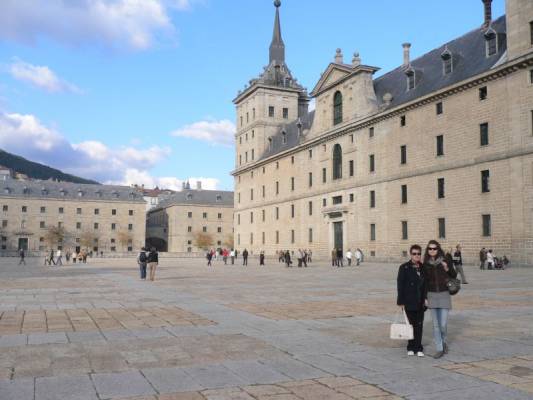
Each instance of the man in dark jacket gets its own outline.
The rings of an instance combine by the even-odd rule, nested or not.
[[[487,253],[485,247],[483,247],[480,251],[479,255],[480,263],[480,269],[483,270],[485,269],[485,265],[487,258]]]
[[[243,265],[247,265],[248,256],[248,252],[246,248],[245,248],[242,254],[243,258]]]
[[[410,249],[410,253],[411,259],[399,267],[397,282],[397,288],[398,294],[397,301],[397,305],[404,309],[410,323],[413,327],[414,334],[414,338],[408,341],[407,350],[409,356],[416,355],[420,357],[424,357],[422,342],[423,324],[426,307],[427,288],[422,269],[421,255],[422,251],[421,246],[414,244]]]

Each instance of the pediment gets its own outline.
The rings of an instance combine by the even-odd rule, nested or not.
[[[318,82],[315,86],[311,93],[311,96],[314,96],[323,90],[333,85],[337,82],[350,75],[353,71],[352,69],[339,64],[331,63],[323,74]]]

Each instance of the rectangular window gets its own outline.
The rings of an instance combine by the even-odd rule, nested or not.
[[[76,225],[76,229],[81,229],[81,222],[77,222]]]
[[[249,112],[246,112],[246,121],[248,124],[249,120]]]
[[[205,226],[202,228],[203,232],[207,232],[207,227]]]
[[[279,231],[275,231],[275,244],[279,244]]]
[[[332,197],[332,204],[335,205],[342,204],[342,196],[336,196]]]
[[[323,183],[326,183],[327,179],[327,177],[326,168],[323,168],[322,171],[322,179]]]
[[[254,107],[252,110],[252,117],[255,121],[256,115],[256,111]]]
[[[485,170],[481,171],[481,191],[482,193],[486,193],[490,192],[489,179],[490,181],[490,171],[488,170]]]
[[[529,23],[530,27],[530,43],[533,47],[533,21],[532,21]]]
[[[309,159],[312,159],[313,153],[312,149],[311,148],[308,152]]]
[[[445,238],[446,238],[446,231],[445,218],[438,218],[438,237],[442,239]]]
[[[401,161],[400,159],[401,164],[406,164],[407,160],[407,150],[406,145],[402,145],[401,148]]]
[[[22,206],[21,208],[21,212],[26,213],[27,211],[27,206]]]
[[[283,108],[283,119],[288,119],[289,117],[289,112],[288,108]]]
[[[325,199],[324,197],[322,201],[323,207],[326,207],[327,203],[326,197]]]
[[[312,187],[313,183],[313,179],[312,172],[309,172],[308,175],[308,186],[311,187]]]
[[[238,193],[238,203],[242,202],[241,201],[241,193]]]
[[[479,100],[482,101],[487,99],[488,95],[488,90],[486,86],[479,88]]]
[[[354,195],[352,192],[349,196],[349,202],[352,203],[354,202]]]
[[[250,200],[253,201],[254,197],[254,190],[252,189],[250,189]]]
[[[266,194],[265,185],[262,185],[262,197],[265,198]]]
[[[8,220],[3,220],[2,223],[2,227],[5,228],[8,226]]]
[[[58,222],[58,228],[62,228],[63,227],[63,223],[62,222]]]
[[[374,127],[370,127],[369,130],[369,138],[375,137],[374,136]]]
[[[483,123],[481,124],[480,125],[480,146],[485,146],[489,144],[489,128],[488,123]]]
[[[129,231],[133,230],[133,225],[132,224],[128,224],[128,229]]]
[[[192,212],[188,212],[188,218],[192,218],[193,213]]]
[[[265,222],[266,217],[266,213],[264,209],[262,211],[262,221]]]
[[[291,204],[291,218],[294,218],[295,216],[295,209],[294,204]]]
[[[354,143],[354,135],[352,134],[350,134],[350,142],[353,143]]]
[[[276,220],[279,220],[279,207],[275,207],[275,216]]]
[[[265,242],[265,232],[262,232],[262,243],[264,246]]]
[[[354,162],[355,161],[351,160],[349,162],[349,176],[352,177],[354,176]]]
[[[112,209],[112,215],[117,215],[117,210],[116,209]]]
[[[440,102],[436,104],[436,114],[439,115],[443,113],[443,104],[444,103]]]
[[[203,219],[207,219],[207,213],[205,212],[203,212]]]
[[[443,156],[444,154],[444,140],[443,135],[440,135],[436,136],[436,155],[439,156]]]
[[[44,221],[40,221],[40,226],[41,230],[43,228],[45,228],[45,222]]]
[[[64,208],[63,207],[59,207],[58,209],[58,213],[61,214],[65,213],[64,212]]]
[[[47,212],[46,211],[46,207],[42,206],[40,208],[40,212],[43,213]]]
[[[376,226],[373,222],[373,224],[370,224],[370,239],[371,241],[375,241],[376,239]]]
[[[308,242],[311,243],[313,242],[313,229],[311,228],[309,228],[308,233]]]
[[[276,195],[279,195],[279,181],[276,181],[275,186],[275,191]]]
[[[99,229],[99,224],[98,223],[94,223],[93,226],[93,227],[95,230]]]
[[[293,177],[291,177],[291,191],[294,191],[295,189],[295,178]]]
[[[370,154],[372,155],[369,155],[369,172],[374,172],[375,170],[375,158],[374,154]]]
[[[116,223],[112,223],[111,226],[111,230],[116,230]]]
[[[313,215],[313,205],[312,201],[309,201],[308,204],[308,212],[309,216]]]
[[[254,216],[253,212],[250,212],[250,223],[253,223],[254,221]]]
[[[438,182],[437,180],[438,186],[438,198],[440,199],[445,198],[445,179],[443,178],[438,178]]]
[[[408,225],[407,221],[401,221],[402,229],[402,240],[407,240],[408,238]]]
[[[218,219],[222,219],[222,213],[218,213]]]
[[[77,214],[82,214],[82,209],[81,208],[77,208]]]
[[[192,231],[192,226],[188,226],[187,232],[191,233]]]
[[[8,211],[8,205],[3,205],[3,211],[6,212]]]
[[[268,111],[268,113],[269,117],[273,118],[274,116],[274,106],[269,106]]]
[[[240,225],[241,221],[241,217],[240,219],[241,215],[239,214],[237,214],[237,224]]]
[[[251,158],[252,162],[254,159],[254,155],[255,153],[253,148],[251,151]]]
[[[482,215],[482,228],[483,236],[487,237],[491,236],[491,215],[489,214],[484,214],[486,215]]]
[[[370,204],[370,208],[375,208],[376,199],[375,195],[375,191],[373,190],[369,192]]]
[[[99,215],[99,209],[94,209],[94,215]],[[130,211],[132,211],[131,209]]]
[[[291,230],[291,243],[294,244],[295,242],[295,231],[293,230]]]
[[[533,85],[533,69],[532,69],[530,70],[529,71],[529,83]]]
[[[407,202],[407,185],[402,185],[401,188],[401,202],[402,204],[406,204]]]
[[[400,117],[400,126],[404,127],[405,125],[406,127],[406,116],[404,115]]]
[[[221,227],[217,227],[217,232],[220,233],[222,232],[222,228]]]

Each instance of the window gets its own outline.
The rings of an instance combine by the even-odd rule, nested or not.
[[[490,171],[488,170],[485,170],[481,171],[481,191],[482,193],[486,193],[490,192],[489,180],[490,178]]]
[[[313,183],[313,177],[312,172],[309,172],[308,175],[308,186],[311,187],[312,187]]]
[[[375,208],[376,200],[375,191],[373,190],[369,192],[370,205],[370,208]]]
[[[283,114],[283,119],[288,119],[289,117],[289,112],[288,108],[283,108],[282,112]]]
[[[77,208],[76,213],[77,211],[78,216],[80,214],[82,214],[82,209],[81,208]]]
[[[441,199],[441,198],[445,198],[445,179],[443,178],[438,178],[438,198]]]
[[[254,153],[255,155],[254,150],[253,148],[251,151],[251,159],[253,162],[254,158]]]
[[[480,146],[485,146],[489,144],[489,128],[488,123],[483,123],[481,124],[480,125]]]
[[[323,207],[326,207],[327,203],[327,199],[325,198],[324,197],[322,201]]]
[[[77,222],[76,225],[76,229],[81,229],[81,222]]]
[[[42,206],[40,208],[40,213],[45,213],[46,211],[46,207]]]
[[[444,154],[444,142],[443,135],[440,135],[436,136],[436,155],[439,156],[443,156]]]
[[[250,212],[250,223],[253,223],[254,221],[254,216],[253,212]]]
[[[441,54],[441,58],[443,62],[443,71],[444,75],[450,74],[452,72],[453,68],[453,60],[452,55],[450,51],[446,50],[445,52]]]
[[[262,221],[265,222],[266,218],[266,213],[264,209],[262,211]]]
[[[484,214],[486,215],[482,215],[482,232],[485,237],[491,236],[491,215],[489,214]]]
[[[322,179],[323,183],[326,183],[327,179],[326,168],[323,168],[322,171]]]
[[[268,113],[269,117],[273,118],[274,116],[274,106],[269,106],[268,111]]]
[[[335,205],[342,204],[342,196],[336,196],[332,197],[332,204]]]
[[[442,239],[442,238],[446,238],[446,233],[445,218],[438,218],[438,237]]]
[[[400,163],[402,164],[406,164],[407,162],[407,149],[406,145],[402,145],[401,148],[401,157]]]
[[[26,213],[27,211],[27,206],[22,206],[21,208],[21,212]]]
[[[411,90],[415,88],[415,72],[412,70],[410,70],[406,72],[408,88],[408,90]]]
[[[443,114],[443,104],[444,103],[440,102],[436,104],[436,114],[439,115]]]
[[[308,214],[309,216],[313,215],[313,205],[312,201],[309,201],[308,204]]]
[[[340,145],[341,144],[335,144],[333,148],[333,180],[340,179],[342,178],[342,149]]]
[[[203,212],[203,216],[202,214],[203,219],[207,219],[207,213],[205,212]]]
[[[402,229],[402,240],[407,240],[408,238],[408,225],[407,221],[401,221]]]
[[[242,155],[239,155],[239,165],[243,164],[242,163]]]
[[[532,21],[529,23],[530,27],[530,43],[533,47],[533,21]]]
[[[249,112],[246,112],[246,121],[248,124],[249,120]]]
[[[262,244],[265,244],[265,232],[262,232]]]
[[[400,126],[404,127],[405,125],[406,127],[406,116],[404,115],[400,117]]]
[[[187,232],[188,231],[190,234],[192,231],[192,226],[188,226]]]
[[[287,144],[287,135],[285,131],[282,131],[282,144]]]
[[[291,177],[291,191],[294,191],[295,189],[295,178],[293,177]]]
[[[370,127],[369,130],[369,138],[373,138],[374,136],[374,127]]]
[[[134,214],[134,210],[129,210],[128,212],[129,216],[133,216]]]
[[[222,232],[222,228],[221,227],[217,227],[217,232],[220,233]]]
[[[112,215],[117,215],[117,210],[116,209],[112,209]]]
[[[128,229],[129,231],[133,230],[133,224],[128,224]]]
[[[243,118],[244,117],[240,116],[240,126],[243,126]]]
[[[188,212],[188,218],[192,218],[193,214],[192,212]]]
[[[238,193],[238,203],[242,202],[241,201],[241,193]]]
[[[63,226],[63,222],[58,222],[58,228],[62,228]]]
[[[111,230],[116,230],[116,223],[112,223],[111,226]]]
[[[252,110],[252,117],[255,121],[256,115],[256,111],[254,107]]]
[[[6,212],[8,211],[8,205],[3,205],[3,211]]]
[[[218,214],[217,218],[220,219],[222,219],[222,213],[218,213]]]
[[[279,231],[275,231],[275,244],[279,244]]]
[[[242,144],[242,136],[240,136],[239,139],[239,144]]]
[[[495,32],[491,30],[489,30],[489,31],[485,33],[486,45],[486,51],[487,57],[489,57],[497,53],[497,36]]]
[[[291,243],[294,244],[295,242],[295,231],[293,230],[291,230]]]
[[[95,223],[94,222],[93,227],[95,230],[99,229],[99,223]]]
[[[265,198],[265,192],[266,194],[265,189],[265,185],[262,185],[262,197]]]
[[[294,204],[291,204],[291,218],[294,218],[295,216],[295,209]]]
[[[479,100],[482,101],[487,99],[488,94],[488,90],[486,86],[479,88]]]
[[[275,184],[275,191],[276,195],[279,195],[279,181],[276,181]]]
[[[342,95],[340,91],[338,91],[334,94],[333,105],[333,124],[336,125],[342,122],[343,117],[342,114],[342,105],[343,107],[342,100]]]
[[[355,161],[351,160],[349,162],[349,176],[352,177],[354,176],[354,162]]]
[[[8,226],[8,220],[3,220],[2,223],[2,227],[5,228]]]
[[[353,203],[354,201],[354,195],[352,192],[349,196],[349,202]]]
[[[94,209],[94,215],[99,215],[99,209]]]
[[[245,155],[245,162],[248,162],[248,153],[246,150]]]
[[[237,224],[240,225],[241,221],[240,214],[237,214]]]
[[[41,229],[45,228],[45,222],[44,221],[40,221],[40,227]]]
[[[250,189],[250,200],[253,201],[254,197],[254,190],[252,189]]]
[[[308,242],[311,243],[313,242],[313,230],[314,229],[310,228],[308,230]]]
[[[59,207],[58,209],[58,213],[61,214],[65,213],[64,212],[64,208],[63,207]]]
[[[354,135],[352,134],[349,135],[350,139],[350,142],[353,143],[354,143]]]
[[[275,216],[276,220],[279,220],[279,207],[275,207]]]
[[[370,239],[371,241],[375,241],[376,239],[376,226],[373,222],[371,225],[370,223]]]
[[[402,204],[406,204],[407,202],[407,185],[402,185],[401,188],[401,202]]]
[[[312,149],[311,148],[308,152],[309,159],[312,159],[313,153]]]
[[[276,162],[276,170],[280,169],[279,168],[279,162]]]
[[[532,84],[533,84],[533,69],[529,70],[529,83]]]
[[[369,171],[371,172],[375,172],[375,158],[374,154],[370,154],[372,155],[369,155]]]

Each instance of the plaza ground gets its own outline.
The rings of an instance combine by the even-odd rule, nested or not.
[[[511,269],[504,271],[481,271],[473,266],[465,268],[469,282],[455,298],[449,324],[450,353],[442,359],[407,357],[404,342],[391,341],[388,337],[390,324],[396,313],[396,265],[366,263],[359,267],[333,269],[325,263],[314,263],[308,268],[287,268],[271,261],[263,269],[253,259],[248,267],[224,265],[217,260],[213,269],[206,267],[203,259],[161,259],[155,283],[139,281],[137,265],[130,259],[95,259],[84,265],[44,267],[41,259],[28,259],[28,266],[17,266],[17,259],[1,258],[0,263],[0,400],[94,400],[115,399],[144,400],[212,400],[235,399],[250,400],[447,399],[532,399],[533,392],[533,269]],[[427,312],[423,340],[426,354],[433,354],[431,318]]]

